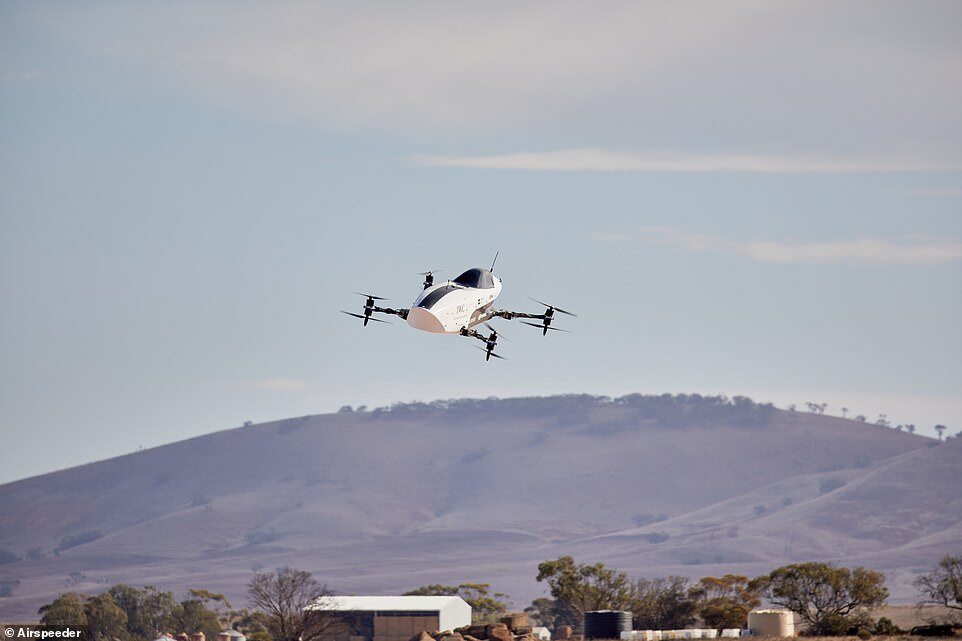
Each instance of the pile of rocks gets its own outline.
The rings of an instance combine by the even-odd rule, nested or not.
[[[439,631],[432,634],[422,632],[411,637],[410,641],[539,641],[528,624],[527,615],[520,613],[510,615],[502,618],[499,623],[466,626],[452,630]]]

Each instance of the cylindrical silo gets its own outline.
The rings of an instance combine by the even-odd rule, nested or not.
[[[753,636],[772,637],[795,637],[793,613],[789,610],[771,609],[751,611],[748,616],[748,626]]]
[[[628,611],[606,610],[590,611],[584,613],[584,636],[585,640],[596,639],[620,639],[621,632],[632,630],[632,613]]]

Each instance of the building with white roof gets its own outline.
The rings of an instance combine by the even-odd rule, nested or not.
[[[471,624],[471,607],[459,596],[334,596],[324,598],[311,607],[317,609],[339,613],[346,625],[338,641],[407,641],[416,634],[441,630],[451,630]]]

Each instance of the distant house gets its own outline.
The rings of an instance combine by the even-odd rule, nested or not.
[[[337,634],[337,641],[408,641],[412,636],[421,632],[432,632],[440,630],[451,630],[471,624],[471,607],[458,596],[337,596],[326,598],[314,608],[336,612],[345,625]]]

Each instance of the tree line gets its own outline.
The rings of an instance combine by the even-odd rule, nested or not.
[[[746,627],[748,613],[763,602],[792,611],[800,618],[806,634],[819,636],[891,634],[900,632],[887,618],[872,619],[872,613],[886,602],[888,595],[884,574],[861,567],[849,568],[818,562],[790,564],[755,578],[731,574],[720,577],[707,576],[693,582],[686,577],[674,576],[652,579],[632,579],[625,573],[599,563],[578,565],[570,555],[540,563],[537,581],[547,583],[552,597],[537,598],[525,612],[549,628],[559,625],[579,626],[586,611],[607,609],[632,611],[635,629],[685,629],[699,622],[706,627],[718,629]],[[962,613],[962,555],[948,555],[934,568],[915,580],[921,596],[920,604],[938,604]]]
[[[329,590],[308,572],[291,568],[280,568],[275,571],[254,574],[247,586],[249,608],[234,609],[225,595],[202,589],[190,589],[185,599],[177,601],[172,592],[160,590],[154,586],[137,587],[119,584],[96,596],[70,592],[62,594],[52,602],[39,608],[40,622],[47,625],[70,626],[87,626],[89,637],[95,641],[152,641],[164,635],[188,635],[203,632],[208,641],[215,641],[219,632],[226,628],[237,630],[253,641],[322,641],[330,636],[332,621],[321,612],[310,611],[309,606],[330,596]]]
[[[790,564],[755,578],[732,574],[703,577],[695,582],[680,576],[635,579],[602,563],[577,563],[570,555],[539,563],[536,580],[547,584],[551,597],[536,598],[526,610],[533,623],[553,629],[565,625],[579,627],[586,611],[606,609],[625,610],[633,613],[635,629],[684,629],[696,624],[717,629],[746,627],[748,612],[765,602],[794,611],[802,621],[806,635],[889,634],[900,632],[887,618],[873,619],[872,614],[889,597],[883,574],[861,567],[849,568],[816,562]],[[163,635],[203,632],[210,641],[224,628],[235,629],[254,641],[329,641],[343,624],[329,609],[331,591],[308,572],[291,568],[280,568],[272,572],[255,573],[247,585],[248,607],[235,610],[224,595],[201,589],[190,589],[185,599],[177,602],[172,593],[149,586],[138,588],[121,583],[96,596],[67,592],[39,609],[42,624],[86,626],[93,641],[152,641]],[[962,619],[962,554],[946,556],[915,582],[921,597],[919,604],[941,604]],[[459,595],[472,606],[475,623],[495,621],[509,609],[510,596],[492,590],[488,583],[463,583],[456,586],[436,584],[422,586],[406,593],[410,595]]]

